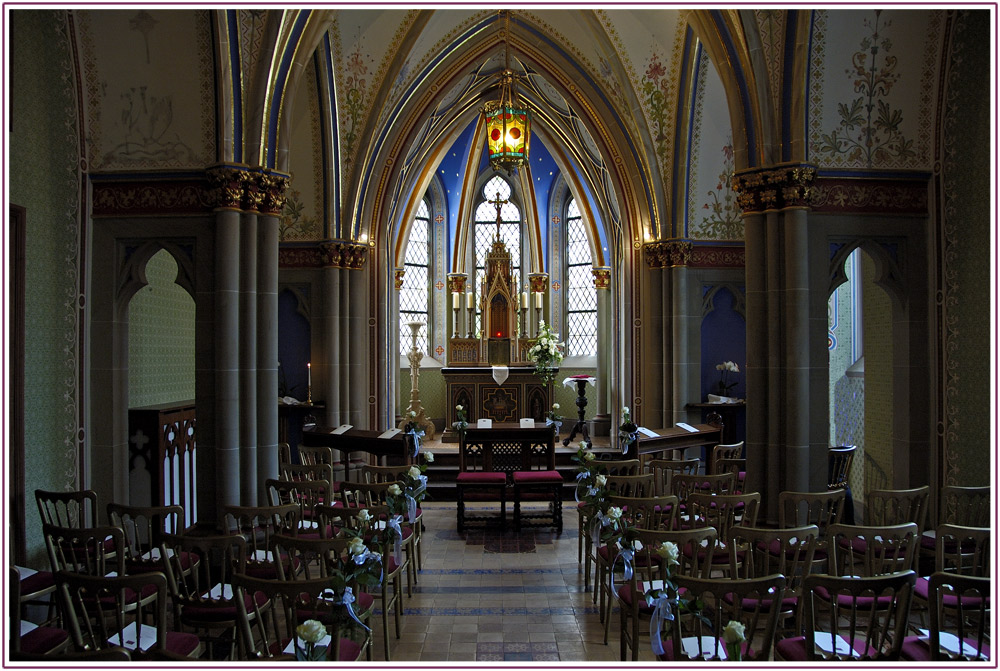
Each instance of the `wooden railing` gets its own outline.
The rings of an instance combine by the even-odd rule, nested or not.
[[[191,401],[129,409],[129,442],[130,500],[133,505],[181,505],[185,512],[184,527],[192,526],[197,519],[197,441],[195,403]]]

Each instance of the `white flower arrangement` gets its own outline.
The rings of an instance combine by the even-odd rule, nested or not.
[[[562,351],[563,343],[559,342],[556,335],[544,321],[540,321],[538,335],[535,342],[528,351],[528,355],[535,364],[535,373],[546,383],[551,382],[555,376],[554,368],[558,366],[563,360],[564,356]]]
[[[719,387],[722,396],[728,396],[729,390],[738,383],[735,381],[729,382],[729,374],[737,375],[740,371],[739,365],[732,361],[726,361],[716,365],[716,370],[720,370],[720,376]]]

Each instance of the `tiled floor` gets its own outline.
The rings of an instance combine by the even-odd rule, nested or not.
[[[506,535],[480,529],[457,534],[454,502],[424,502],[423,568],[412,598],[404,598],[404,613],[401,640],[391,640],[391,656],[394,661],[608,662],[618,660],[617,614],[613,614],[610,645],[603,645],[603,628],[590,592],[584,592],[582,567],[577,561],[577,524],[575,506],[564,506],[564,531],[557,536],[551,528],[525,529],[520,536],[509,530]],[[380,660],[382,647],[380,625],[375,625],[375,658]],[[646,649],[639,659],[653,661],[652,652]]]

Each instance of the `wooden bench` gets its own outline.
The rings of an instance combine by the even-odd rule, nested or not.
[[[517,425],[499,424],[490,429],[467,428],[459,445],[460,472],[456,480],[457,490],[457,525],[460,532],[464,530],[466,522],[492,520],[493,516],[475,516],[466,514],[466,500],[500,500],[500,518],[501,530],[506,530],[506,505],[508,488],[513,492],[515,528],[519,530],[523,524],[537,524],[556,527],[558,531],[562,531],[562,509],[561,494],[563,479],[555,468],[555,433],[553,427],[522,428]],[[549,511],[542,513],[522,513],[521,500],[549,500]]]

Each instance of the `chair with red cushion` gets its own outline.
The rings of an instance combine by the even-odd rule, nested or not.
[[[305,479],[296,481],[284,479],[269,479],[265,479],[265,489],[268,499],[268,504],[272,506],[279,506],[293,504],[299,508],[298,522],[299,528],[297,533],[316,538],[323,536],[326,532],[319,528],[315,511],[316,507],[322,505],[340,505],[338,501],[334,501],[331,482],[327,480],[319,480]]]
[[[67,571],[89,575],[103,576],[113,572],[118,575],[126,574],[125,554],[119,550],[125,546],[124,534],[119,527],[107,526],[84,528],[67,528],[43,523],[42,531],[53,573],[60,571]]]
[[[362,480],[367,483],[399,482],[402,478],[413,467],[409,465],[391,466],[380,466],[365,464],[361,469]],[[405,520],[412,525],[414,537],[415,564],[414,570],[418,571],[422,569],[422,551],[421,536],[423,532],[423,512],[420,507],[416,507],[413,519]]]
[[[619,606],[621,659],[626,660],[631,650],[631,660],[639,660],[640,621],[648,621],[653,614],[654,608],[644,596],[649,590],[670,588],[662,582],[668,576],[691,575],[708,578],[711,566],[711,555],[716,539],[716,530],[708,527],[702,529],[679,531],[669,531],[653,529],[640,529],[635,532],[642,547],[632,560],[633,572],[630,578],[610,587]],[[673,565],[657,551],[665,542],[677,545],[677,564]],[[607,644],[611,608],[605,615],[605,644]],[[708,554],[697,552],[699,548],[708,548]]]
[[[744,579],[721,580],[696,577],[678,574],[675,580],[683,605],[673,620],[668,640],[663,643],[663,654],[658,657],[663,661],[679,662],[704,661],[734,661],[723,635],[731,621],[742,625],[744,641],[732,643],[739,646],[739,661],[752,662],[766,662],[770,661],[780,610],[769,607],[771,603],[783,601],[786,578],[780,574]]]
[[[54,627],[40,626],[22,619],[22,601],[20,587],[22,582],[18,568],[11,565],[9,572],[9,617],[10,649],[12,657],[21,653],[40,657],[60,653],[69,645],[69,634],[66,630]]]
[[[623,523],[641,529],[663,531],[675,529],[679,505],[676,496],[656,496],[638,497],[611,495],[608,499],[609,508],[621,508]],[[604,643],[608,642],[611,612],[614,604],[614,592],[612,587],[615,570],[622,568],[616,561],[619,549],[616,545],[603,542],[604,528],[599,525],[594,529],[598,542],[594,543],[594,560],[596,565],[595,592],[594,596],[595,602],[599,602],[599,612],[605,627]]]
[[[578,512],[578,562],[584,562],[585,586],[585,591],[590,590],[591,565],[593,558],[592,536],[588,532],[591,525],[591,520],[586,507],[586,501],[580,501],[577,506]],[[640,474],[641,464],[640,459],[628,459],[626,460],[611,460],[598,462],[600,466],[596,469],[596,473],[608,477],[621,475],[626,476]],[[661,491],[656,491],[657,475],[653,472],[654,491],[648,495],[661,495]],[[577,491],[577,501],[583,491],[578,480]],[[591,482],[587,481],[587,486],[591,486]]]
[[[688,497],[687,519],[681,521],[682,528],[714,527],[718,535],[714,558],[715,571],[724,574],[729,574],[731,565],[729,545],[735,527],[740,526],[752,527],[756,526],[761,497],[756,491],[742,494],[719,494],[693,493]]]
[[[233,596],[231,581],[234,573],[246,573],[246,541],[239,535],[186,535],[165,534],[161,546],[161,554],[166,557],[166,574],[173,605],[175,626],[192,628],[208,646],[210,658],[214,658],[216,644],[229,645],[228,659],[236,659],[234,648],[237,611],[243,610]],[[191,556],[199,558],[192,567],[187,560]]]
[[[47,609],[48,614],[40,624],[56,624],[58,620],[58,611],[55,599],[55,583],[54,574],[50,571],[37,571],[24,567],[16,567],[19,571],[19,582],[18,587],[20,604],[22,608],[30,605],[43,607]]]
[[[919,542],[919,533],[917,523],[911,523],[881,526],[834,524],[828,528],[830,551],[828,573],[835,575],[869,577],[913,569]]]
[[[775,646],[776,659],[798,663],[814,661],[894,661],[899,659],[907,626],[915,573],[908,571],[873,577],[842,577],[812,573],[804,579],[801,601],[805,634],[779,640]],[[824,591],[839,606],[831,609],[814,596],[817,591]]]
[[[126,540],[125,551],[126,573],[131,574],[146,572],[165,572],[165,563],[159,555],[159,546],[165,533],[184,533],[184,509],[179,505],[161,506],[131,506],[112,502],[107,505],[107,516],[110,524],[122,529]]]
[[[246,573],[253,577],[276,579],[280,576],[271,545],[272,538],[277,533],[294,534],[298,528],[299,507],[294,504],[273,506],[223,506],[224,518],[223,529],[228,533],[239,535],[246,541],[247,547]]]
[[[720,474],[728,472],[734,474],[735,482],[732,493],[739,494],[745,491],[746,471],[746,458],[719,458],[715,463],[716,473]]]
[[[296,537],[278,533],[274,537],[274,551],[279,555],[288,557],[293,561],[279,565],[282,580],[303,580],[328,579],[339,569],[339,564],[350,561],[350,552],[349,547],[352,537],[345,535],[339,537],[317,539]],[[367,624],[374,609],[375,598],[364,586],[360,586],[355,582],[351,586],[355,600],[352,606],[353,612],[360,622]],[[371,641],[371,632],[367,632],[366,657],[368,661],[372,661]],[[299,567],[297,571],[288,571],[292,566]],[[384,628],[383,635],[387,638],[388,630]],[[328,625],[336,622],[320,620]]]
[[[991,529],[983,527],[968,527],[945,524],[939,526],[935,531],[936,546],[934,567],[935,572],[948,574],[981,577],[990,577],[990,564],[993,547],[991,543]],[[932,601],[930,590],[929,577],[917,577],[914,594],[915,603],[922,608],[929,608]],[[960,604],[956,604],[949,598],[944,601],[942,607],[950,611],[956,611]]]
[[[781,617],[797,616],[801,611],[798,607],[803,579],[812,569],[818,530],[814,524],[800,527],[781,529],[737,526],[732,529],[729,545],[730,576],[740,578],[752,578],[780,574],[786,576],[785,595],[779,606]],[[801,633],[802,623],[796,620],[793,631],[797,635]]]
[[[233,587],[237,600],[254,605],[250,608],[239,609],[237,630],[242,658],[248,660],[290,661],[295,659],[296,628],[308,620],[323,622],[351,622],[344,613],[343,607],[330,598],[330,580],[324,579],[288,581],[259,579],[238,574],[233,577]],[[356,627],[348,623],[347,628],[327,626],[328,640],[317,645],[326,646],[325,657],[326,661],[357,662],[365,654],[368,638],[363,632],[355,633]]]
[[[989,486],[977,487],[946,486],[941,490],[938,505],[938,517],[937,526],[948,524],[965,527],[986,528],[991,525],[992,495],[993,489]],[[921,553],[928,562],[933,562],[936,551],[935,532],[933,528],[923,532],[921,543]]]
[[[386,521],[390,519],[389,504],[390,490],[394,485],[402,488],[402,484],[395,482],[375,482],[371,483],[345,482],[342,491],[343,501],[345,507],[349,504],[353,507],[365,507],[377,512],[375,519],[384,529]],[[399,539],[400,551],[406,556],[400,558],[400,567],[406,575],[408,596],[412,598],[413,588],[417,583],[415,552],[415,525],[405,519],[406,515],[402,514],[399,520],[399,533],[395,536]],[[393,540],[393,555],[395,552],[395,540]]]
[[[149,572],[131,576],[90,576],[61,571],[55,573],[64,616],[67,620],[74,643],[79,650],[98,650],[117,646],[130,650],[132,659],[167,660],[179,660],[199,657],[204,649],[197,635],[167,630],[166,602],[168,597],[166,576],[158,572]],[[147,594],[153,597],[146,602],[135,603],[134,594]]]
[[[699,458],[694,457],[689,459],[651,459],[646,464],[647,469],[654,475],[654,495],[666,495],[671,493],[672,489],[671,482],[674,475],[681,474],[694,475],[698,473],[701,462]]]
[[[35,490],[35,497],[40,517],[43,523],[65,528],[83,528],[96,525],[99,520],[98,496],[93,490],[64,491],[59,492],[40,490]]]
[[[781,491],[778,496],[778,528],[790,528],[805,525],[816,525],[819,532],[814,559],[817,570],[823,570],[829,558],[827,531],[829,526],[843,521],[846,493],[842,488],[820,492]]]
[[[986,661],[990,659],[991,583],[989,576],[962,575],[949,572],[938,572],[930,576],[928,583],[928,596],[930,604],[930,629],[921,631],[920,635],[906,637],[902,647],[902,659],[914,661]],[[949,615],[952,625],[948,627]]]
[[[715,445],[711,452],[710,473],[717,474],[721,472],[718,465],[720,459],[738,459],[743,458],[744,452],[744,440],[737,443],[729,444],[721,444]]]

